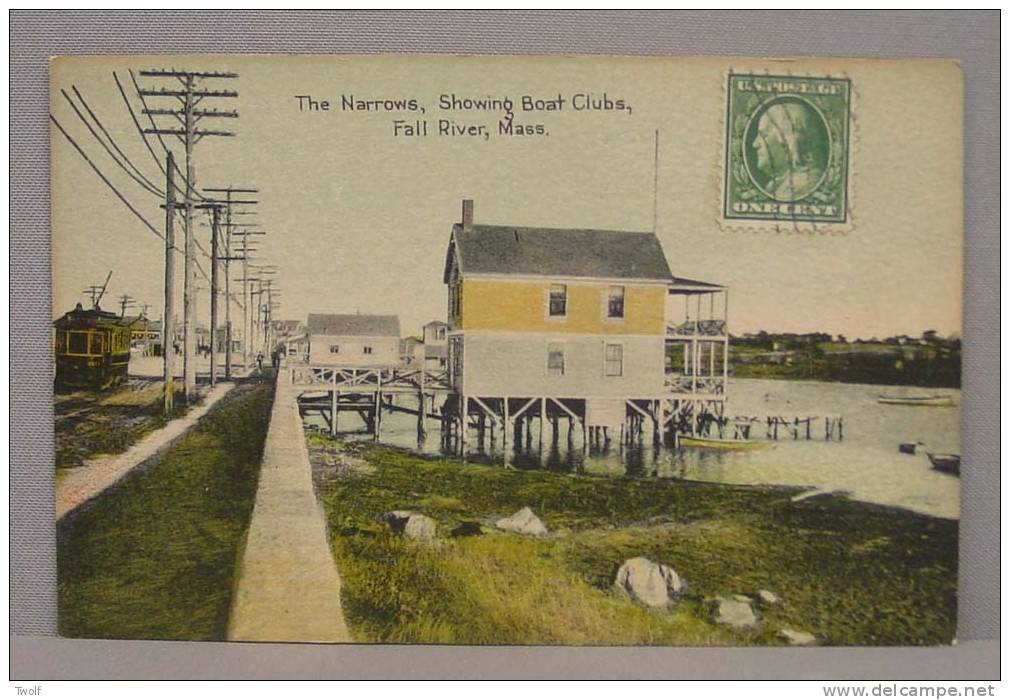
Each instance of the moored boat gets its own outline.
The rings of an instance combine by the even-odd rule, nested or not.
[[[926,453],[934,469],[943,472],[960,476],[960,455],[956,454]]]
[[[878,403],[892,405],[924,406],[935,407],[951,407],[957,405],[951,396],[945,395],[912,396],[905,397],[878,395]]]
[[[770,441],[716,438],[708,437],[683,435],[679,437],[679,444],[683,447],[690,447],[725,450],[750,450],[765,449],[774,447],[774,443]]]

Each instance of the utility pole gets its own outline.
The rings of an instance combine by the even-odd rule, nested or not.
[[[142,96],[161,97],[175,97],[179,102],[179,109],[143,109],[148,116],[173,116],[183,128],[145,128],[144,133],[178,136],[185,148],[184,231],[185,236],[184,255],[184,292],[183,307],[185,332],[184,341],[184,383],[187,400],[192,400],[196,394],[195,337],[195,292],[196,274],[193,213],[196,188],[193,148],[199,140],[206,136],[234,136],[233,132],[197,128],[198,120],[205,118],[237,118],[237,112],[212,109],[196,109],[200,102],[207,98],[235,98],[239,93],[229,90],[207,90],[199,87],[201,81],[208,79],[232,79],[238,76],[234,73],[169,70],[140,70],[142,76],[152,78],[176,78],[181,85],[181,89],[143,89],[139,91]]]
[[[249,258],[255,249],[250,246],[248,236],[255,235],[265,235],[265,231],[250,230],[245,227],[253,224],[245,224],[239,231],[232,231],[232,235],[241,236],[240,249],[235,259],[242,261],[242,276],[241,280],[243,288],[243,370],[248,372],[252,343],[253,325],[252,288],[250,284],[254,279],[249,277]]]
[[[134,299],[127,294],[124,294],[119,297],[119,302],[121,310],[120,318],[125,318],[126,310],[133,305]]]
[[[224,261],[225,313],[225,379],[231,379],[233,334],[230,309],[232,304],[230,288],[230,263],[234,260],[245,260],[245,256],[233,256],[231,248],[231,237],[233,233],[233,204],[257,204],[252,200],[233,200],[232,193],[258,193],[257,189],[227,187],[229,188],[205,188],[206,192],[218,193],[222,192],[226,194],[225,203],[224,240],[225,254],[217,259]],[[246,299],[243,293],[243,319],[246,312]],[[244,343],[248,342],[247,338]]]
[[[210,316],[210,384],[213,388],[217,382],[216,351],[218,316],[218,281],[220,206],[211,206],[212,220],[211,249]]]
[[[164,305],[162,341],[164,397],[164,411],[167,416],[174,410],[174,331],[175,327],[174,310],[174,265],[175,243],[174,227],[175,197],[174,172],[176,168],[173,153],[169,150],[166,155],[165,254]]]

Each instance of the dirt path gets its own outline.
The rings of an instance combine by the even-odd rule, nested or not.
[[[351,642],[340,604],[340,578],[328,545],[324,515],[314,493],[308,454],[294,391],[288,374],[282,371],[278,377],[269,430],[267,435],[255,504],[245,549],[242,555],[229,624],[229,639],[247,641]]]
[[[123,453],[87,461],[83,466],[75,468],[65,477],[60,480],[56,487],[56,519],[59,520],[82,504],[93,498],[118,481],[130,471],[151,457],[168,447],[194,425],[224,396],[236,385],[230,383],[222,383],[209,392],[201,405],[192,409],[184,416],[171,421],[165,427],[150,433]]]

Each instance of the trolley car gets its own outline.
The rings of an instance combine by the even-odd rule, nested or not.
[[[75,308],[54,322],[55,334],[54,348],[55,360],[55,384],[57,388],[95,388],[102,389],[121,383],[126,379],[130,357],[131,335],[131,323],[114,313],[103,311],[97,307],[86,311],[79,302]]]

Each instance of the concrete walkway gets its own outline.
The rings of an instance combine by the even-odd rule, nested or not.
[[[80,467],[75,468],[56,485],[56,521],[114,484],[139,465],[170,446],[194,425],[223,397],[236,385],[229,383],[220,383],[205,396],[203,403],[182,416],[171,421],[164,427],[150,433],[121,454],[90,460]]]
[[[340,579],[329,548],[323,511],[315,496],[308,453],[294,390],[287,372],[281,371],[278,376],[270,424],[265,445],[257,493],[245,549],[240,562],[237,587],[229,621],[229,639],[239,641],[352,642],[340,605]]]

